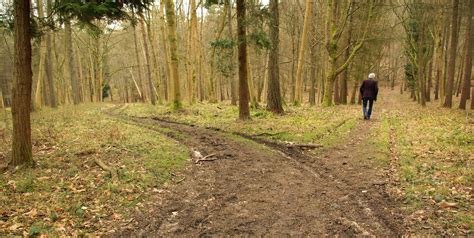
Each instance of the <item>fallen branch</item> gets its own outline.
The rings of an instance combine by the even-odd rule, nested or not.
[[[289,145],[285,145],[289,148],[295,148],[295,147],[303,149],[312,149],[324,147],[322,145],[314,144],[287,144]]]
[[[104,170],[110,173],[111,175],[112,180],[114,183],[118,181],[118,175],[116,170],[111,168],[101,161],[100,159],[96,158],[94,160],[96,164]]]
[[[345,120],[344,120],[337,124],[335,127],[331,128],[328,129],[328,132],[332,132],[337,130],[337,129],[343,125],[348,121],[350,120],[350,118]]]
[[[195,162],[196,164],[203,161],[213,161],[219,159],[218,157],[211,158],[217,154],[214,153],[212,154],[210,154],[206,156],[201,159],[196,160]]]
[[[278,132],[274,133],[265,132],[257,134],[251,135],[255,137],[262,136],[275,136],[280,134],[284,134],[286,132]]]

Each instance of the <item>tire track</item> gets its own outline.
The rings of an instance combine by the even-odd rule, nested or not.
[[[262,148],[245,141],[235,141],[219,131],[159,119],[141,118],[119,115],[113,112],[121,108],[107,112],[110,116],[122,121],[163,133],[177,141],[206,155],[214,153],[222,158],[218,160],[191,166],[183,173],[187,179],[182,183],[174,185],[163,195],[157,198],[157,206],[152,212],[137,219],[136,230],[125,230],[121,235],[137,234],[142,235],[153,234],[177,236],[216,235],[302,235],[306,236],[343,234],[348,235],[401,235],[403,230],[398,221],[392,214],[394,205],[379,188],[370,189],[370,193],[361,193],[356,181],[350,181],[341,176],[341,171],[335,170],[331,164],[326,164],[320,157],[329,156],[334,159],[332,148],[317,156],[311,155],[302,150],[242,134],[237,135],[266,146]]]

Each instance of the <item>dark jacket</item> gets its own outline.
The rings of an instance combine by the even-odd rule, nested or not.
[[[370,99],[377,100],[378,88],[378,86],[377,81],[376,81],[372,79],[367,79],[366,81],[365,79],[360,87],[360,94],[363,99]]]

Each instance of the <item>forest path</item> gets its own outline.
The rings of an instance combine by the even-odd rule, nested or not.
[[[128,117],[112,113],[117,119],[164,133],[202,155],[215,160],[192,163],[180,174],[184,179],[167,187],[158,194],[155,202],[148,212],[136,216],[134,228],[128,228],[115,235],[135,235],[140,236],[148,234],[170,236],[233,235],[268,235],[315,236],[340,234],[345,235],[365,235],[388,236],[404,234],[403,217],[399,208],[400,204],[389,197],[386,191],[390,178],[385,170],[374,165],[373,155],[377,152],[375,145],[368,139],[371,129],[381,125],[380,115],[369,121],[359,120],[357,124],[339,144],[333,147],[318,149],[311,152],[281,144],[250,137],[221,132],[209,129],[151,118]],[[393,101],[387,101],[375,107],[397,107]]]

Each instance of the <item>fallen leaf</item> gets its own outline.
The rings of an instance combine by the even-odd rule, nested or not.
[[[9,180],[7,184],[11,186],[13,189],[14,190],[16,190],[16,182],[12,180],[10,182]]]
[[[443,209],[450,208],[456,208],[458,204],[457,203],[453,203],[447,202],[444,200],[443,201],[439,203],[439,207]]]
[[[31,210],[28,212],[23,214],[26,216],[30,216],[28,217],[33,218],[37,216],[38,214],[37,210],[35,209],[33,209]]]
[[[54,230],[61,232],[65,232],[66,231],[65,226],[64,224],[59,223],[57,224],[56,225],[56,229]]]
[[[38,177],[37,180],[41,181],[50,179],[50,177],[44,176],[42,177]]]
[[[112,216],[113,220],[120,220],[122,218],[120,214],[115,214],[115,212]]]
[[[19,223],[17,223],[9,227],[10,232],[11,231],[14,231],[23,226],[23,224]]]

